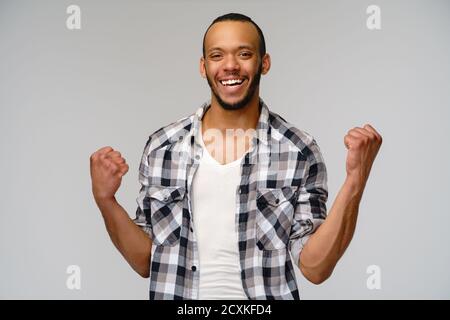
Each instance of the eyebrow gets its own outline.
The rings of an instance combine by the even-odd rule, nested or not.
[[[240,45],[238,48],[238,50],[244,49],[248,49],[253,51],[255,50],[252,46],[248,45]],[[206,52],[210,53],[211,51],[218,50],[223,51],[223,49],[219,47],[214,47],[210,49]]]

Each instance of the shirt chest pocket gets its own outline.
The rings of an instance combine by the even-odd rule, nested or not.
[[[151,221],[153,236],[153,241],[155,245],[169,246],[173,246],[179,241],[180,237],[185,194],[185,187],[173,186],[169,187],[165,186],[151,186],[149,188],[148,195],[150,200],[151,216]]]
[[[294,216],[295,206],[297,199],[297,187],[286,186],[286,187],[273,189],[269,188],[261,188],[257,190],[256,236],[257,245],[260,250],[276,250],[286,248],[288,244],[290,232]]]

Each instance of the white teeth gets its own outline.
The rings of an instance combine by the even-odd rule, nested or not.
[[[241,79],[229,79],[231,80],[219,81],[223,84],[221,85],[229,85],[240,84],[244,81]]]

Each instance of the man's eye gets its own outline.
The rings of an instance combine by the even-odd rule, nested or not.
[[[242,52],[241,55],[246,57],[250,57],[251,55],[251,53],[247,52]]]
[[[209,56],[214,59],[214,58],[218,58],[221,56],[218,54],[214,54],[216,55]]]

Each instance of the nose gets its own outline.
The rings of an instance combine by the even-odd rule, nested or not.
[[[227,55],[224,61],[224,66],[223,64],[224,70],[225,71],[236,71],[240,69],[239,63],[234,55]]]

